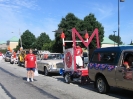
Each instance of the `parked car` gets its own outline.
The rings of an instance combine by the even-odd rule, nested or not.
[[[50,73],[59,73],[59,70],[62,68],[64,68],[63,59],[63,54],[57,53],[48,53],[47,56],[44,54],[40,56],[42,56],[41,59],[37,60],[38,70],[44,72],[44,75],[48,76]]]
[[[124,62],[127,56],[125,55],[132,54],[133,56],[133,46],[122,46],[120,47],[114,47],[102,48],[96,49],[93,53],[88,66],[89,72],[89,76],[92,81],[94,81],[94,85],[97,89],[99,93],[107,93],[109,91],[110,87],[110,86],[122,88],[133,91],[133,85],[132,87],[133,81],[133,68],[132,64],[131,64],[129,69],[128,70],[124,64]]]
[[[38,50],[33,50],[33,52],[31,52],[35,55],[38,55]],[[26,50],[26,54],[29,54],[29,50]]]
[[[7,51],[5,54],[5,62],[10,62],[12,54],[10,51]]]
[[[19,54],[16,54],[16,59],[14,61],[13,55],[11,55],[10,64],[14,64],[15,61],[15,64],[18,64],[18,58]]]

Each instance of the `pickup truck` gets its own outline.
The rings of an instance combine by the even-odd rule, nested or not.
[[[133,56],[133,46],[121,46],[119,47],[115,47],[99,48],[94,51],[90,59],[90,61],[88,65],[89,73],[89,77],[93,82],[94,80],[94,87],[96,87],[99,93],[104,93],[102,94],[109,92],[110,86],[117,87],[133,91],[133,68],[131,64],[130,69],[126,69],[125,65],[123,64],[125,60],[127,54],[132,54]]]
[[[59,53],[50,53],[46,54],[42,54],[40,59],[39,57],[37,61],[38,69],[38,70],[44,73],[44,75],[48,76],[49,75],[52,73],[56,73],[59,74],[59,70],[64,68],[63,58],[63,54]],[[47,55],[47,58],[44,56]]]

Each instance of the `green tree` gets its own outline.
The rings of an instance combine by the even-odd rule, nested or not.
[[[54,40],[49,43],[45,43],[42,48],[42,50],[47,50],[51,52],[54,52],[53,46],[55,42],[55,40]]]
[[[118,44],[118,37],[118,36],[113,35],[109,35],[109,39],[110,39]],[[122,44],[124,43],[121,41],[121,37],[119,37],[119,39],[120,43],[119,44]]]
[[[66,36],[65,40],[72,40],[72,33],[67,30],[69,30],[73,28],[74,26],[78,32],[81,31],[87,30],[87,31],[91,37],[93,31],[94,31],[95,28],[98,28],[99,36],[100,46],[102,41],[103,41],[104,33],[104,28],[101,23],[97,21],[94,15],[95,14],[90,14],[84,17],[84,19],[82,20],[78,18],[73,14],[72,13],[68,13],[65,18],[62,18],[62,19],[59,25],[58,24],[58,29],[63,29],[63,33],[64,32]],[[54,45],[56,53],[57,52],[62,52],[62,41],[60,37],[60,35],[61,34],[57,33],[55,35],[55,45]],[[90,50],[92,48],[96,48],[96,35],[91,42],[89,46]],[[72,43],[66,43],[66,47],[65,45],[66,48],[72,47]],[[81,34],[82,37],[84,37],[84,34]],[[80,43],[82,47],[84,46],[82,45],[84,44]],[[78,38],[75,39],[78,40]]]
[[[50,52],[55,52],[54,46],[55,44],[55,40],[52,40],[50,46],[51,44]]]
[[[47,34],[45,33],[41,33],[39,37],[37,38],[36,45],[38,50],[41,50],[43,48],[44,49],[43,45],[45,45],[46,43],[46,45],[51,42],[51,40]]]
[[[64,34],[65,32],[65,38],[66,36],[65,40],[72,40],[72,37],[71,32],[67,31],[69,30],[76,26],[76,25],[79,20],[74,14],[70,13],[68,13],[65,18],[62,18],[62,19],[58,26],[58,29],[63,29]],[[63,44],[62,43],[62,38],[61,40],[60,35],[61,34],[57,33],[55,35],[55,43],[53,47],[55,52],[61,52],[59,53],[63,52],[63,47],[62,49]],[[72,47],[72,43],[66,43],[66,48],[71,47]]]
[[[89,15],[85,17],[83,21],[84,21],[83,24],[82,23],[80,27],[79,25],[80,30],[87,30],[87,31],[89,34],[90,37],[95,29],[96,28],[98,28],[99,39],[98,37],[100,44],[101,45],[102,40],[103,42],[104,32],[104,28],[101,23],[97,21],[94,15],[95,14],[91,14],[91,12]],[[92,40],[89,46],[90,49],[96,48],[96,35]]]
[[[22,37],[21,35],[23,49],[35,48],[35,45],[36,39],[35,35],[28,30],[26,30],[22,35]],[[18,45],[20,49],[20,39],[19,41],[19,45]]]
[[[14,50],[16,53],[19,49],[20,51],[21,45],[21,43],[19,42],[21,42],[19,38],[18,44]]]
[[[0,53],[1,52],[5,54],[7,50],[8,49],[0,49]]]
[[[133,45],[132,39],[129,45]]]

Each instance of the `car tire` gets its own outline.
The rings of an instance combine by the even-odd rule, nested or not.
[[[104,94],[108,92],[110,88],[107,82],[103,76],[99,76],[98,78],[97,76],[96,82],[96,86],[99,93]]]
[[[15,62],[11,62],[10,60],[10,64],[13,64]]]
[[[21,66],[21,64],[19,60],[18,62],[18,66]]]
[[[71,83],[71,78],[69,74],[65,74],[64,79],[65,77],[65,82],[69,84]]]
[[[49,73],[46,66],[45,68],[44,66],[44,75],[47,76],[49,75]]]

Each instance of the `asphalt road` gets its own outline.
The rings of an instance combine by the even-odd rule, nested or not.
[[[32,82],[27,82],[26,79],[26,69],[22,67],[16,66],[18,65],[13,65],[8,62],[1,61],[0,64],[0,99],[133,99],[133,92],[131,91],[126,90],[117,88],[111,88],[110,93],[106,94],[101,94],[97,93],[97,90],[93,87],[93,83],[82,85],[78,83],[68,84],[65,83],[63,77],[59,75],[57,75],[45,76],[41,74],[33,79],[36,81]]]

